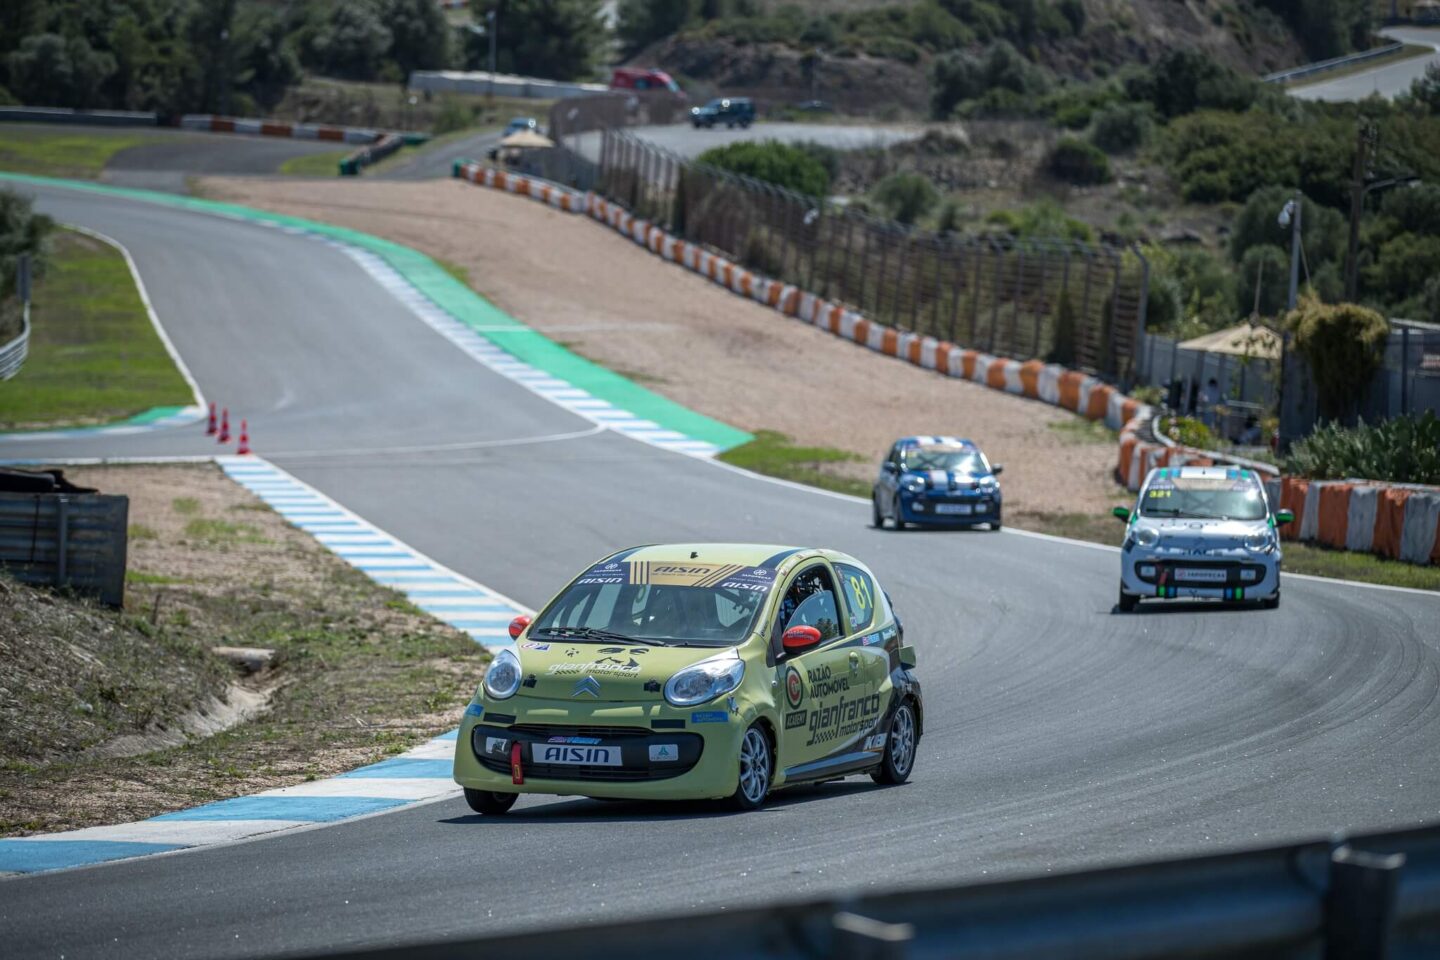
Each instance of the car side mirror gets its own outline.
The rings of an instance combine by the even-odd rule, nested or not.
[[[1117,506],[1112,509],[1112,515],[1123,521],[1128,522],[1130,518],[1131,512],[1128,508],[1121,506]]]
[[[531,623],[532,618],[527,615],[521,615],[513,619],[509,625],[508,629],[509,635],[512,639],[517,639]]]
[[[1281,509],[1274,512],[1274,520],[1277,525],[1283,525],[1292,523],[1295,519],[1294,514],[1291,510],[1285,509]]]
[[[1003,471],[1005,467],[1001,464],[994,464],[991,468],[991,474],[994,476],[999,476]]]
[[[906,669],[912,669],[916,666],[917,660],[915,647],[911,646],[901,646],[898,652],[898,660],[901,666]]]
[[[894,474],[897,472],[897,468],[896,464],[890,461],[884,461],[881,466],[883,471],[890,474]]]
[[[822,636],[820,632],[816,627],[805,625],[793,626],[784,632],[781,643],[788,654],[796,654],[812,648],[821,642]]]

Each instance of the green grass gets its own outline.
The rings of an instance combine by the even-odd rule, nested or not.
[[[439,257],[430,258],[436,263],[447,273],[467,288],[473,289],[470,284],[470,274],[468,268]]]
[[[184,515],[193,515],[198,513],[200,509],[199,501],[193,497],[179,497],[172,500],[172,509],[177,513]]]
[[[220,544],[237,542],[244,543],[263,544],[271,542],[260,536],[260,530],[251,524],[235,523],[217,519],[197,518],[186,523],[185,532],[187,537],[204,542]]]
[[[759,430],[752,441],[720,454],[718,459],[729,464],[770,476],[857,496],[868,497],[871,492],[870,483],[861,480],[836,475],[823,469],[823,465],[853,462],[864,462],[865,458],[847,451],[826,447],[800,447],[792,445],[790,438],[775,431]]]
[[[92,179],[98,176],[113,155],[123,149],[149,142],[148,138],[116,132],[94,131],[78,132],[63,130],[17,128],[7,125],[0,140],[0,169],[13,172],[60,177]]]
[[[105,423],[126,418],[155,407],[181,406],[194,402],[191,392],[153,330],[123,256],[107,244],[66,229],[54,234],[47,273],[35,286],[32,310],[33,328],[29,358],[16,377],[0,384],[0,430]]]
[[[282,163],[279,169],[279,174],[293,176],[328,177],[339,176],[339,163],[354,150],[339,150],[326,152],[310,153],[290,158]]]
[[[1102,420],[1090,420],[1078,416],[1052,422],[1047,425],[1064,444],[1106,444],[1113,445],[1118,443],[1118,431],[1108,428]]]
[[[1283,547],[1285,572],[1436,591],[1440,591],[1440,568],[1433,566],[1419,566],[1370,554],[1342,551],[1321,546],[1286,541]]]
[[[175,585],[195,582],[191,579],[151,573],[135,570],[127,570],[125,579],[128,584],[157,585]]]

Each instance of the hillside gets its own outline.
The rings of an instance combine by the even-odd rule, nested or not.
[[[720,91],[751,96],[776,104],[819,98],[841,112],[867,114],[924,113],[929,96],[928,66],[938,56],[954,50],[981,51],[1003,40],[1061,81],[1102,79],[1128,64],[1151,64],[1170,49],[1197,49],[1215,61],[1245,73],[1264,73],[1308,59],[1302,40],[1270,9],[1245,0],[1042,0],[1000,5],[977,0],[911,0],[907,2],[850,1],[843,3],[735,4],[728,15],[709,18],[699,14],[683,25],[643,46],[627,62],[637,65],[658,66],[677,75],[701,97]],[[632,29],[632,40],[645,38],[638,22]],[[734,11],[749,8],[756,12],[741,16]]]

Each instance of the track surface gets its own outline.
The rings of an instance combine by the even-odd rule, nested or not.
[[[564,925],[895,885],[975,879],[1265,843],[1335,831],[1435,821],[1440,796],[1440,599],[1291,578],[1278,611],[1185,607],[1114,615],[1115,552],[1015,534],[874,532],[863,506],[655,450],[612,434],[529,446],[438,449],[438,445],[566,433],[586,424],[474,364],[408,314],[339,251],[304,237],[136,203],[40,190],[42,210],[104,231],[129,245],[162,319],[207,395],[247,415],[258,452],[434,558],[533,606],[586,561],[622,545],[659,540],[746,540],[824,544],[859,554],[877,568],[919,649],[928,720],[913,782],[885,791],[862,779],[780,796],[762,813],[728,816],[703,803],[672,806],[524,797],[510,817],[483,821],[453,800],[282,838],[0,882],[0,923],[9,956],[223,957]],[[210,451],[192,428],[173,434],[84,442],[5,444],[0,456],[180,453]]]
[[[1421,56],[1382,65],[1374,69],[1355,73],[1329,81],[1322,81],[1289,90],[1290,95],[1304,99],[1335,101],[1358,101],[1375,94],[1390,99],[1409,91],[1413,82],[1422,77],[1430,65],[1440,63],[1440,28],[1395,27],[1381,32],[1389,40],[1431,47],[1435,50],[1430,56]]]

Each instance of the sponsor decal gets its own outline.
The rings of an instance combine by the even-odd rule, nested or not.
[[[678,746],[675,744],[652,744],[648,746],[649,756],[650,762],[671,762],[678,761]]]
[[[609,655],[627,653],[627,649],[623,647],[607,647],[599,650],[599,653]],[[632,655],[645,654],[649,652],[649,648],[634,648],[628,649],[628,653]]]
[[[879,715],[881,707],[881,696],[877,693],[869,696],[852,699],[842,695],[836,703],[810,710],[808,728],[810,735],[807,745],[825,743],[853,735],[872,725]]]
[[[873,633],[861,639],[861,645],[870,646],[879,645],[883,639],[880,633]]]
[[[806,727],[808,713],[803,710],[797,710],[786,714],[784,720],[784,726],[786,730],[796,729]]]
[[[553,736],[548,739],[547,743],[558,744],[587,745],[597,745],[602,742],[600,738],[565,736]]]
[[[821,666],[814,668],[807,668],[806,673],[811,700],[820,700],[827,699],[837,694],[848,692],[849,688],[849,679],[843,676],[832,678],[830,666]]]
[[[887,733],[879,733],[866,738],[862,747],[863,751],[874,752],[883,751],[887,738]]]
[[[723,583],[734,589],[767,589],[774,583],[775,570],[762,567],[748,567],[738,564],[721,564],[694,562],[678,563],[666,562],[627,561],[607,563],[593,567],[576,580],[576,584],[597,585],[626,583],[636,585],[646,584],[703,587],[713,587]]]
[[[566,657],[573,657],[579,654],[580,650],[575,647],[569,647],[564,652]]]
[[[621,749],[617,747],[608,747],[536,744],[532,748],[532,759],[539,763],[573,765],[621,766]]]
[[[804,697],[804,688],[802,679],[796,666],[790,665],[786,671],[785,688],[787,701],[792,708],[800,707]]]
[[[626,582],[625,577],[617,575],[615,576],[585,576],[580,578],[576,581],[578,585],[591,585],[622,584]]]
[[[723,723],[728,722],[728,714],[723,711],[700,711],[692,712],[690,719],[691,722],[696,724],[707,723]]]
[[[552,664],[547,670],[548,675],[560,677],[575,676],[582,674],[609,676],[634,676],[640,672],[640,663],[632,658],[622,661],[609,656],[598,660],[583,662]]]
[[[503,754],[507,751],[508,743],[508,738],[487,736],[485,742],[485,751],[488,753],[496,753]]]
[[[467,716],[481,717],[484,713],[484,709],[482,704],[472,702],[466,707],[465,714]]]
[[[545,643],[528,641],[520,645],[522,649],[526,649],[540,651],[548,651],[550,648],[550,643]]]

